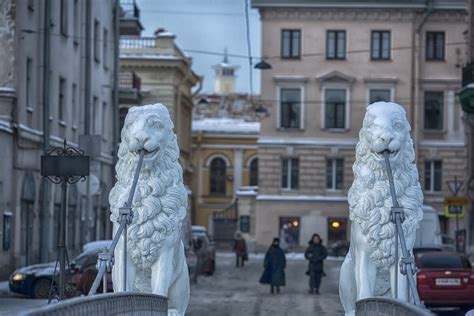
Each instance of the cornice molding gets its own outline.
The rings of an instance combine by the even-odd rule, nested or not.
[[[290,20],[323,21],[343,21],[398,22],[410,22],[414,21],[416,17],[423,13],[421,10],[393,8],[265,8],[260,10],[261,14],[262,20],[282,20],[286,21]],[[464,10],[435,10],[430,16],[428,22],[441,22],[464,23],[467,12]]]

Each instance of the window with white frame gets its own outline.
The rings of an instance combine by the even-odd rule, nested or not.
[[[225,195],[226,191],[226,163],[224,159],[219,157],[215,157],[212,161],[211,160],[209,173],[210,179],[210,194],[215,195]]]
[[[281,165],[281,188],[286,189],[293,190],[298,188],[299,184],[299,158],[283,158]]]
[[[390,102],[391,100],[391,90],[389,89],[370,89],[369,92],[369,104],[371,104],[375,102],[385,101],[386,102]]]
[[[258,158],[254,158],[251,162],[249,166],[250,180],[250,186],[257,186],[258,184]]]
[[[440,160],[432,160],[430,161],[425,161],[425,180],[424,187],[426,191],[441,191],[442,187],[442,161]]]
[[[58,99],[58,120],[60,121],[64,121],[65,119],[65,110],[66,106],[65,102],[66,86],[66,79],[60,76],[59,80]]]
[[[108,44],[108,40],[109,42],[108,35],[108,30],[104,28],[103,31],[102,46],[103,53],[102,51],[103,57],[103,65],[104,69],[108,70],[108,53],[109,55],[108,49],[109,51]]]
[[[94,30],[93,36],[94,44],[93,48],[94,56],[94,60],[97,62],[101,61],[100,60],[100,24],[98,20],[95,20],[94,23],[94,27],[93,32]]]
[[[324,94],[325,108],[325,128],[345,128],[346,114],[346,89],[326,89]]]
[[[33,86],[32,79],[33,78],[32,73],[33,66],[32,65],[32,60],[31,58],[27,58],[26,67],[26,89],[25,100],[26,108],[32,108],[32,103],[33,105],[32,98],[32,90]]]
[[[346,59],[346,32],[342,30],[331,30],[327,31],[326,52],[326,59]]]
[[[280,88],[280,127],[285,128],[301,128],[301,119],[300,121],[301,113],[301,88]]]
[[[445,32],[426,32],[426,48],[425,46],[426,54],[426,60],[429,61],[435,60],[437,61],[441,61],[445,60]]]
[[[390,31],[372,31],[371,36],[371,60],[390,60],[391,41],[390,37]]]
[[[301,48],[301,30],[281,30],[281,57],[287,59],[296,59],[300,58],[301,52],[300,54]]]
[[[444,93],[441,91],[425,91],[424,98],[424,130],[443,130],[443,109]]]
[[[326,170],[326,188],[332,190],[341,190],[343,187],[343,174],[344,170],[343,163],[343,159],[327,159]]]

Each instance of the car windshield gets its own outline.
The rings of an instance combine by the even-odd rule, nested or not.
[[[469,269],[470,265],[468,261],[461,256],[453,255],[423,255],[421,258],[421,268],[430,269]]]
[[[81,254],[73,260],[73,262],[76,266],[77,267],[81,267],[83,264],[87,259],[89,255],[89,254],[84,253],[82,254]]]

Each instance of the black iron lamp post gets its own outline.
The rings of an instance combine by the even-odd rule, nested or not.
[[[86,176],[89,176],[89,156],[85,156],[83,151],[72,147],[68,147],[65,139],[63,147],[56,147],[46,150],[44,155],[41,156],[41,175],[56,184],[61,184],[62,194],[62,205],[59,217],[58,259],[60,268],[59,279],[59,300],[64,299],[66,278],[66,227],[67,197],[67,185],[75,183],[80,180],[84,181]],[[50,297],[49,301],[51,301],[51,292],[53,285],[52,281],[50,292]],[[53,276],[53,280],[56,273],[56,267]]]

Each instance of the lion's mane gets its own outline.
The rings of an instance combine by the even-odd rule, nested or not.
[[[359,225],[363,234],[367,236],[368,243],[372,250],[370,257],[378,267],[390,267],[394,262],[395,225],[390,220],[392,203],[389,184],[384,162],[376,161],[371,151],[367,135],[371,132],[370,123],[376,118],[368,112],[359,134],[360,140],[356,147],[356,160],[353,166],[354,181],[349,191],[348,198],[350,209],[350,219]],[[407,143],[403,145],[399,154],[403,155],[392,165],[392,169],[396,194],[399,204],[404,207],[405,219],[402,225],[406,237],[414,234],[423,215],[422,210],[423,197],[418,178],[418,172],[414,160],[415,156],[413,147],[413,143],[409,134],[410,128],[407,121],[404,129],[407,134]]]
[[[166,237],[176,230],[180,231],[182,219],[186,216],[187,198],[187,192],[182,181],[182,169],[178,161],[180,152],[173,129],[173,124],[166,110],[165,129],[167,140],[165,148],[161,148],[157,158],[150,164],[144,164],[141,170],[132,206],[134,213],[133,220],[128,229],[128,247],[129,255],[137,266],[143,268],[149,268],[155,261]],[[126,135],[127,131],[125,126],[122,130],[122,141],[120,145],[118,155],[119,159],[116,166],[117,176],[117,182],[111,191],[109,197],[111,208],[111,221],[120,221],[119,209],[127,201],[138,160],[136,155],[130,153]],[[158,116],[163,117],[163,111],[159,111]],[[132,108],[138,112],[140,108]]]

